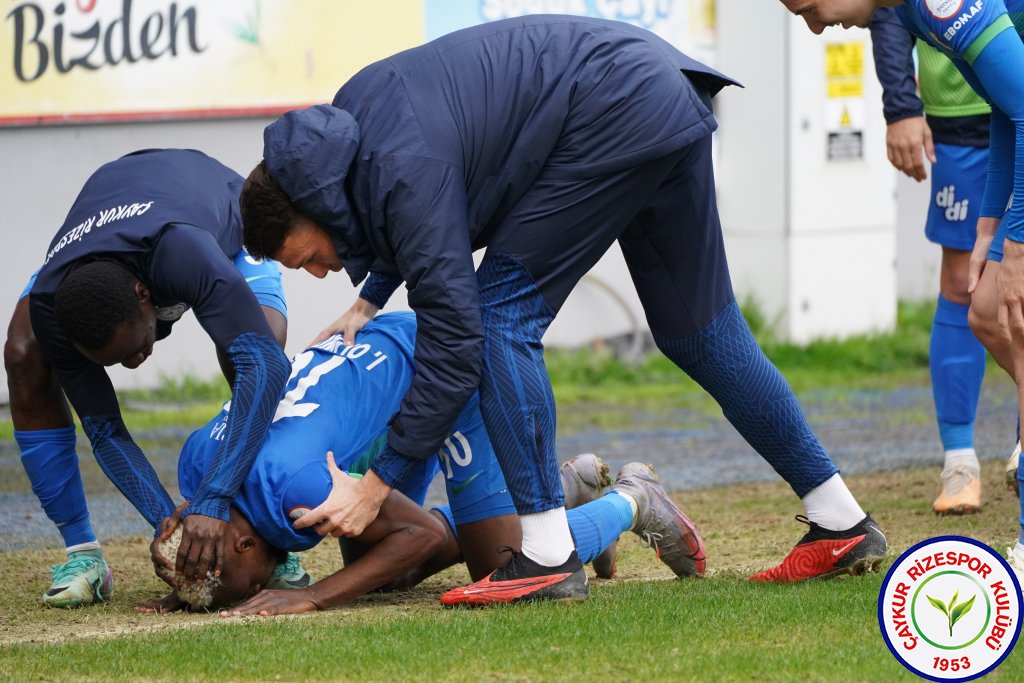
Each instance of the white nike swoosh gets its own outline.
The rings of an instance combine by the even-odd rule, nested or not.
[[[833,556],[838,557],[845,553],[851,548],[857,544],[861,539],[856,539],[848,544],[838,549],[834,549],[830,552],[832,552]]]
[[[251,282],[252,282],[259,279],[263,279],[267,277],[268,276],[263,275],[259,275],[257,276],[249,277],[245,278],[246,283]]]

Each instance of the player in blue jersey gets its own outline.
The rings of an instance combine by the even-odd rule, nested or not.
[[[982,487],[974,437],[976,411],[986,365],[986,350],[969,328],[971,295],[968,291],[969,260],[975,243],[978,214],[984,190],[988,161],[990,107],[970,87],[947,57],[914,37],[903,26],[892,8],[882,8],[873,15],[870,26],[875,69],[883,89],[883,108],[887,126],[886,138],[889,160],[899,170],[920,183],[928,177],[924,155],[932,162],[931,196],[925,229],[926,238],[942,247],[938,297],[931,332],[929,362],[939,436],[945,452],[941,492],[932,505],[937,514],[968,514],[981,509]],[[915,80],[914,49],[919,66]]]
[[[333,103],[287,114],[265,130],[264,160],[249,176],[241,199],[247,249],[320,277],[343,268],[356,284],[372,272],[354,309],[327,330],[352,334],[404,280],[420,323],[415,375],[382,450],[365,478],[336,492],[331,504],[310,514],[302,523],[325,522],[347,534],[362,531],[387,491],[399,485],[416,463],[434,452],[465,403],[478,387],[485,421],[523,525],[523,550],[529,562],[503,568],[492,582],[472,589],[505,599],[504,581],[567,575],[580,595],[586,595],[585,574],[573,548],[556,473],[554,400],[543,359],[542,335],[578,281],[616,241],[620,244],[659,350],[712,394],[729,420],[802,497],[816,538],[842,554],[814,553],[814,562],[790,562],[780,576],[790,581],[871,567],[884,555],[885,537],[853,497],[807,423],[788,384],[760,350],[733,295],[716,203],[711,157],[712,97],[732,80],[687,57],[648,31],[627,24],[579,17],[542,15],[499,21],[465,29],[368,66],[339,89]],[[487,254],[475,270],[472,251],[487,246]]]
[[[292,373],[265,442],[235,499],[229,535],[232,540],[220,587],[209,595],[214,604],[229,604],[263,586],[283,551],[302,552],[320,543],[323,534],[309,527],[295,528],[294,521],[326,499],[334,487],[352,474],[361,474],[384,445],[390,420],[412,378],[416,323],[412,313],[396,313],[379,316],[366,327],[355,345],[347,345],[336,335],[294,357]],[[476,395],[459,416],[436,458],[426,459],[385,502],[379,516],[358,538],[342,538],[346,568],[306,589],[265,592],[232,612],[240,614],[281,613],[324,609],[401,578],[402,585],[419,580],[462,559],[475,579],[482,579],[508,557],[519,558],[520,528],[481,416]],[[631,529],[654,546],[660,558],[680,577],[703,574],[705,554],[694,525],[667,497],[648,466],[634,463],[623,469],[610,493],[569,511],[570,525],[583,562],[592,560],[622,532]],[[228,407],[185,442],[179,463],[179,484],[183,498],[190,499],[203,481],[222,439],[233,408]],[[586,454],[562,466],[563,476],[588,483],[570,486],[577,504],[595,497],[601,481],[599,460]],[[450,504],[429,514],[421,508],[428,486],[439,469],[444,478]],[[159,605],[162,610],[179,606],[174,595]]]
[[[977,236],[970,262],[971,326],[993,357],[1017,382],[1019,406],[1024,406],[1024,279],[1024,201],[1011,201],[1011,197],[1024,198],[1024,41],[1024,0],[781,0],[788,9],[804,18],[811,31],[820,34],[828,25],[865,26],[879,7],[894,7],[901,22],[912,34],[949,56],[969,84],[992,106],[988,172],[977,228]],[[1024,573],[1024,505],[1022,501],[1020,538],[1011,552],[1011,562]],[[1018,491],[1021,473],[1018,467]]]
[[[186,512],[178,569],[189,577],[217,567],[230,503],[263,437],[289,370],[282,349],[286,329],[284,301],[277,264],[249,259],[242,248],[237,198],[243,179],[220,163],[194,150],[147,150],[122,157],[101,167],[88,179],[15,308],[4,347],[11,411],[24,468],[48,517],[60,528],[69,559],[54,569],[53,583],[42,599],[49,606],[74,607],[109,598],[112,590],[111,575],[90,522],[75,449],[76,436],[67,401],[76,410],[102,469],[148,521],[156,525],[169,501],[151,466],[124,426],[115,393],[104,367],[117,364],[134,369],[151,354],[154,342],[168,336],[174,324],[190,307],[214,343],[231,387],[235,414],[215,463]]]

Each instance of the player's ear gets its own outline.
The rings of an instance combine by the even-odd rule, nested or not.
[[[133,288],[135,294],[140,304],[150,302],[151,300],[151,295],[147,287],[140,281],[137,279],[134,283]]]

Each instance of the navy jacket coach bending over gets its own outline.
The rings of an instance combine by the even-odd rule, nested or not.
[[[264,160],[249,177],[241,199],[246,248],[319,276],[344,268],[356,284],[372,272],[356,311],[372,315],[404,279],[418,320],[414,379],[393,422],[388,444],[360,483],[335,482],[336,498],[298,521],[326,532],[357,533],[371,520],[387,489],[400,483],[416,461],[436,452],[469,396],[479,385],[484,418],[523,525],[525,562],[543,565],[542,574],[560,577],[515,597],[579,597],[587,586],[565,589],[563,578],[582,574],[565,521],[554,444],[554,405],[542,355],[541,336],[573,287],[615,241],[620,241],[654,332],[669,341],[695,336],[733,302],[716,209],[710,160],[711,96],[733,81],[692,60],[647,30],[616,22],[565,16],[530,16],[462,30],[368,66],[340,89],[332,104],[289,113],[266,129]],[[352,311],[327,331],[353,332]],[[818,484],[836,472],[827,457],[814,478]],[[486,245],[488,253],[475,273],[471,252]]]

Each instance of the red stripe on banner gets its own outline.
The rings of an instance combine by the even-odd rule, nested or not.
[[[152,112],[143,111],[78,114],[53,114],[33,116],[0,116],[0,127],[29,126],[50,126],[70,124],[112,123],[202,119],[239,118],[249,118],[278,116],[289,110],[311,106],[312,103],[304,104],[258,107],[187,109]]]

